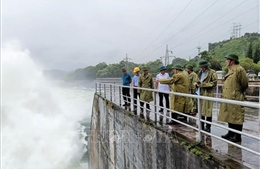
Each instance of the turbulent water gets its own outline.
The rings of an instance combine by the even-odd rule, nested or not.
[[[85,132],[90,120],[91,109],[94,90],[90,88],[84,83],[74,83],[52,82],[43,77],[41,68],[32,61],[29,50],[24,49],[20,47],[19,43],[15,42],[11,42],[4,45],[2,53],[2,103],[1,120],[2,138],[1,142],[2,154],[1,168],[6,169],[87,169],[86,150]]]

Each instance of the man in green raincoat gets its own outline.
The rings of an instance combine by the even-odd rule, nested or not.
[[[196,84],[199,80],[197,75],[193,70],[193,66],[188,64],[188,65],[185,66],[186,70],[187,74],[188,73],[190,81],[190,89],[189,87],[190,94],[196,94]],[[197,108],[196,104],[197,106],[197,102],[195,98],[191,98],[192,106],[192,108],[190,114],[192,115],[196,115]]]
[[[146,112],[147,117],[146,117],[149,121],[150,117],[150,104],[149,102],[153,101],[153,98],[152,91],[142,90],[143,89],[138,89],[138,93],[140,93],[140,104],[141,108],[140,117],[143,118],[144,118],[143,111],[143,107],[145,102],[146,102],[146,106],[147,114]],[[147,67],[143,67],[142,69],[143,73],[140,75],[138,83],[138,87],[143,88],[155,89],[154,88],[153,77],[149,72],[148,74],[148,69]]]
[[[184,74],[183,71],[183,67],[180,65],[175,65],[173,68],[173,74],[172,78],[168,79],[162,79],[157,81],[161,83],[162,84],[171,84],[171,90],[172,92],[187,93],[188,95],[189,91],[189,84],[190,84],[188,75]],[[170,106],[171,109],[182,113],[189,113],[190,111],[191,106],[190,103],[190,99],[186,97],[182,96],[175,95],[171,95],[170,98],[171,101]],[[177,115],[176,113],[172,113],[172,118],[177,119]],[[173,121],[172,121],[168,124],[177,124]]]
[[[209,68],[209,64],[208,62],[203,60],[199,62],[200,71],[198,72],[198,76],[199,80],[196,85],[197,89],[196,94],[202,96],[214,97],[214,88],[217,84],[217,75],[215,71],[214,70]],[[211,122],[212,122],[212,114],[213,102],[208,100],[201,99],[201,119]],[[207,123],[205,128],[203,122],[200,124],[202,125],[202,129],[208,132],[212,131],[211,130],[211,125]]]
[[[227,99],[242,101],[244,100],[244,93],[245,91],[248,87],[248,78],[247,78],[245,69],[239,65],[239,63],[238,56],[234,54],[230,54],[226,56],[225,55],[226,60],[226,64],[228,67],[228,72],[225,76],[224,78],[224,82],[222,98]],[[227,122],[229,128],[235,129],[239,131],[242,131],[244,119],[244,114],[245,110],[243,106],[235,105],[227,103],[221,103],[218,119],[220,121]],[[241,134],[238,134],[231,131],[228,131],[228,133],[224,135],[220,136],[233,142],[240,142],[241,140]]]

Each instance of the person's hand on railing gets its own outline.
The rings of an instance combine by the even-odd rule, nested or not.
[[[201,82],[197,82],[196,86],[199,88],[201,86]]]

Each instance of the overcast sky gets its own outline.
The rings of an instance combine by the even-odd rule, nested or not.
[[[117,63],[123,60],[127,55],[133,63],[144,63],[158,59],[166,54],[166,43],[173,54],[170,55],[188,59],[195,56],[198,52],[197,46],[201,46],[201,50],[207,50],[209,42],[216,42],[229,39],[232,32],[233,23],[241,24],[240,34],[242,35],[247,32],[259,32],[259,0],[2,0],[2,42],[6,43],[12,40],[17,40],[21,43],[22,47],[29,50],[34,61],[41,65],[46,69],[59,69],[68,71],[95,65],[101,62],[105,62],[108,64]]]

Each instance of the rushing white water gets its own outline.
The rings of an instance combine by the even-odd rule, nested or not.
[[[42,71],[40,67],[34,63],[30,56],[30,52],[20,46],[18,42],[14,41],[4,44],[2,54],[2,112],[1,110],[2,120],[2,164],[1,168],[6,169],[86,169],[86,163],[81,159],[86,151],[86,146],[84,143],[84,127],[80,123],[85,123],[84,120],[89,120],[91,111],[93,91],[76,85],[70,86],[63,84],[62,87],[46,80],[42,75]]]

